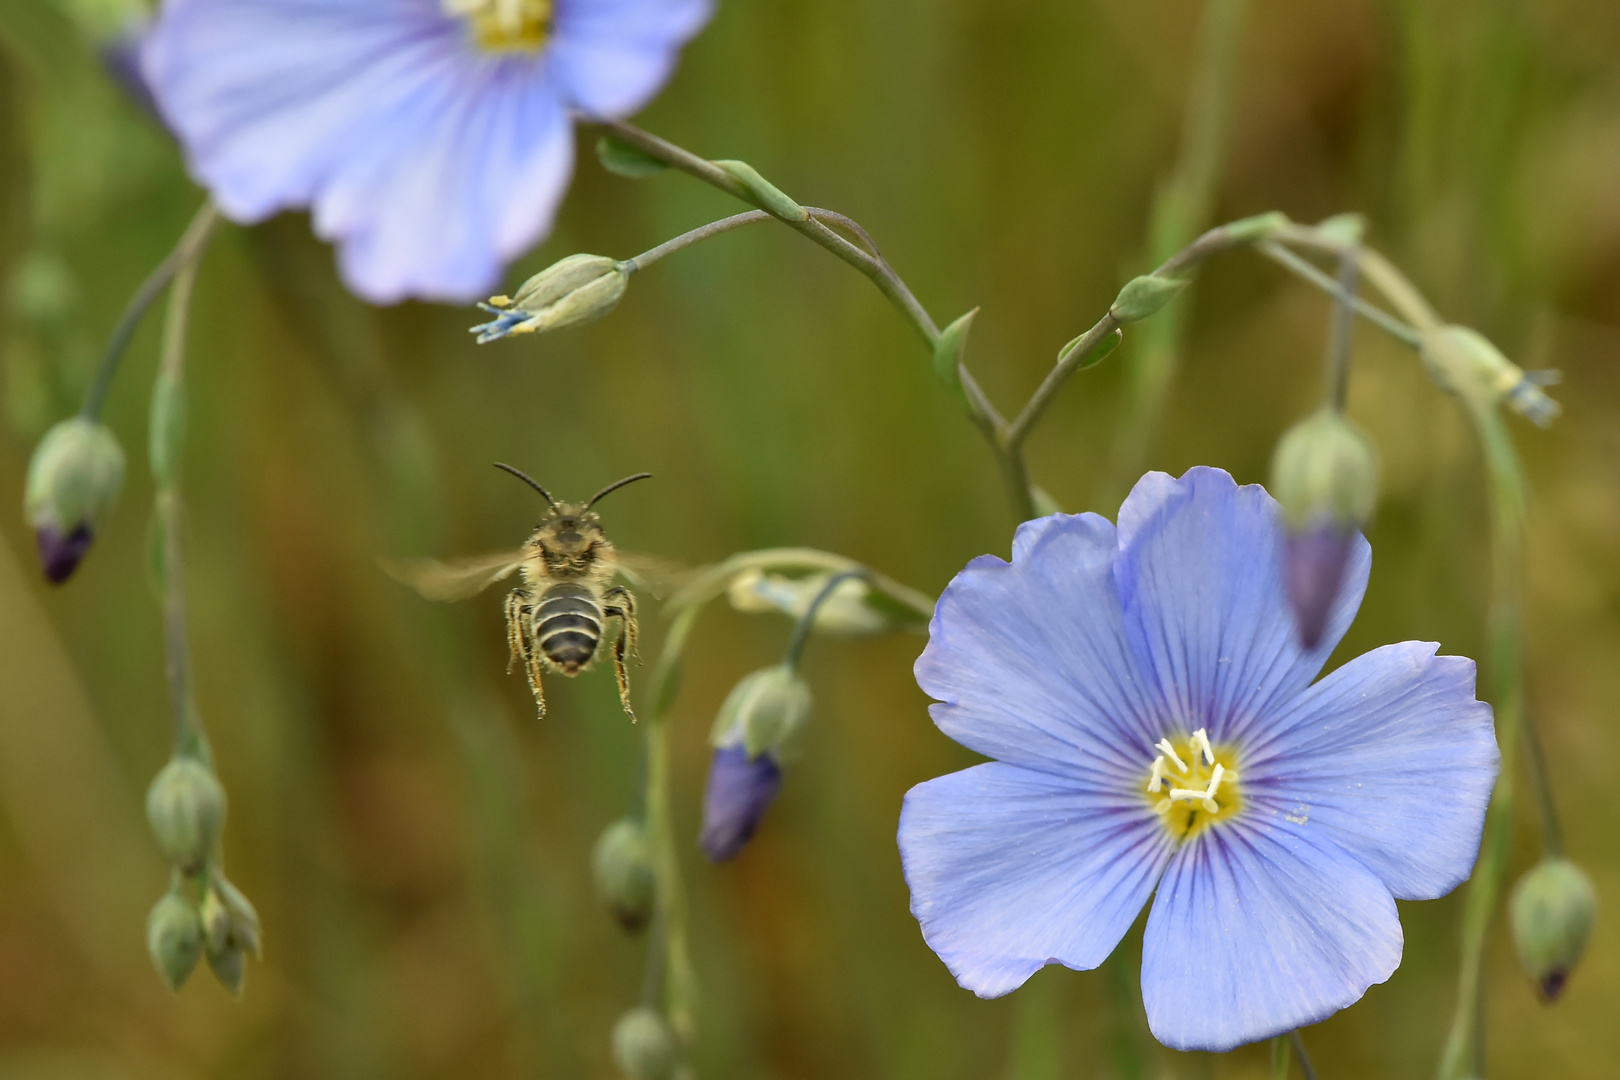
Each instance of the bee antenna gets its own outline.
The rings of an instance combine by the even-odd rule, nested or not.
[[[495,461],[494,466],[519,478],[531,486],[544,498],[553,510],[557,510],[557,503],[549,493],[537,482],[525,473],[509,465]]]
[[[608,494],[630,483],[643,479],[650,478],[653,474],[646,472],[642,472],[624,478],[609,485],[600,491],[586,503],[587,509]]]

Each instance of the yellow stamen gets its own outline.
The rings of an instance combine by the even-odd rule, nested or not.
[[[441,0],[442,9],[448,14],[467,19],[475,43],[487,52],[537,52],[548,40],[552,14],[552,0]]]
[[[1163,739],[1154,747],[1161,752],[1151,765],[1145,794],[1153,808],[1178,840],[1187,839],[1211,824],[1232,817],[1239,811],[1242,801],[1238,788],[1234,754],[1231,748],[1218,748],[1211,743],[1206,729],[1201,728],[1190,735]],[[1175,783],[1168,783],[1167,759],[1175,764],[1181,774]]]

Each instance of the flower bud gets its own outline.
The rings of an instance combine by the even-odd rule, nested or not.
[[[1441,386],[1475,405],[1489,407],[1505,399],[1509,406],[1540,426],[1546,427],[1561,411],[1559,404],[1544,393],[1540,387],[1558,382],[1558,373],[1553,371],[1526,372],[1510,361],[1485,337],[1468,327],[1449,325],[1424,334],[1421,346],[1421,358],[1432,379]]]
[[[699,842],[708,857],[715,862],[727,861],[739,854],[753,834],[780,788],[782,780],[781,767],[766,753],[751,758],[744,746],[734,745],[715,749],[705,794],[703,824]]]
[[[147,793],[147,816],[159,846],[166,858],[181,871],[191,873],[199,869],[212,852],[223,828],[226,812],[226,797],[222,786],[209,768],[193,758],[179,757],[170,761],[154,780]]]
[[[627,931],[638,931],[652,915],[656,892],[655,876],[645,830],[641,822],[624,818],[609,826],[598,839],[592,854],[592,865],[597,891],[613,915]]]
[[[638,1006],[624,1013],[615,1024],[611,1037],[612,1057],[628,1080],[670,1080],[677,1067],[679,1052],[675,1037],[669,1026],[658,1012],[645,1006]]]
[[[113,506],[124,475],[124,454],[110,429],[97,422],[77,416],[51,427],[38,446],[29,467],[25,495],[25,515],[35,531],[45,578],[54,583],[62,583],[72,574],[91,544],[98,520]]]
[[[1588,876],[1572,862],[1561,858],[1545,858],[1522,878],[1514,889],[1511,905],[1511,924],[1521,962],[1548,1002],[1561,995],[1571,970],[1581,958],[1593,926],[1596,910],[1596,894]]]
[[[752,568],[735,575],[728,587],[728,599],[736,610],[748,613],[781,612],[797,620],[803,617],[833,575],[824,572],[793,579]],[[823,601],[817,610],[813,628],[816,632],[855,636],[880,634],[895,628],[903,621],[895,616],[902,614],[898,605],[877,606],[881,596],[859,577],[845,577]]]
[[[256,910],[243,893],[221,874],[216,871],[213,878],[210,895],[222,902],[229,915],[229,936],[243,951],[256,957],[262,956],[260,921]]]
[[[219,950],[210,949],[206,950],[208,964],[217,981],[234,997],[241,997],[245,974],[245,951],[233,942],[227,942],[224,948]]]
[[[530,278],[520,288],[515,297],[497,296],[478,307],[497,316],[494,320],[471,328],[480,344],[514,334],[549,331],[590,322],[607,314],[618,304],[626,289],[630,267],[611,258],[586,254],[577,254],[565,258]]]
[[[161,898],[150,912],[147,925],[147,944],[152,961],[160,976],[171,991],[177,991],[195,968],[203,953],[203,927],[197,911],[184,897],[174,891]]]
[[[1134,278],[1123,287],[1110,309],[1110,313],[1119,323],[1131,323],[1148,318],[1182,292],[1188,284],[1188,279],[1145,275]]]
[[[1356,533],[1375,508],[1378,483],[1376,453],[1369,439],[1344,416],[1332,408],[1324,408],[1287,431],[1279,443],[1272,463],[1272,493],[1281,505],[1285,524],[1284,575],[1289,601],[1298,621],[1302,643],[1308,649],[1315,648],[1325,631],[1327,620],[1341,586]]]
[[[722,705],[711,733],[711,743],[717,747],[741,746],[751,759],[767,752],[778,765],[791,764],[796,757],[810,713],[812,700],[808,684],[797,672],[784,663],[753,672],[738,682]]]

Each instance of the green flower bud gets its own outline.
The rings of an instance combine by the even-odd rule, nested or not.
[[[224,948],[217,951],[210,949],[206,952],[208,964],[216,979],[233,997],[241,997],[245,974],[245,952],[233,942],[228,942]]]
[[[1579,867],[1564,858],[1545,858],[1516,884],[1511,903],[1511,921],[1516,946],[1523,967],[1532,976],[1545,999],[1552,1002],[1562,993],[1569,974],[1583,955],[1596,915],[1596,895],[1589,878]]]
[[[515,297],[497,296],[478,307],[497,316],[494,320],[471,328],[480,344],[513,334],[544,332],[587,323],[606,315],[616,307],[626,290],[629,274],[627,265],[607,257],[577,253],[564,259],[526,280]]]
[[[611,1038],[612,1056],[617,1066],[629,1080],[669,1080],[674,1075],[678,1062],[679,1050],[673,1031],[658,1012],[645,1006],[638,1006],[624,1013],[615,1024]]]
[[[170,761],[154,780],[147,793],[147,817],[164,856],[182,872],[194,873],[201,867],[213,851],[223,828],[226,814],[226,797],[222,786],[209,768],[193,758],[181,757]]]
[[[1188,285],[1188,279],[1147,275],[1134,278],[1123,287],[1109,311],[1119,323],[1131,323],[1150,317],[1181,292]]]
[[[592,865],[597,891],[613,915],[626,930],[633,932],[645,925],[653,912],[656,894],[656,881],[646,834],[641,822],[623,818],[609,826],[600,836],[593,850]]]
[[[220,873],[215,872],[209,896],[216,896],[223,904],[229,915],[229,937],[244,951],[256,957],[262,956],[260,921],[255,909],[242,892]]]
[[[718,748],[741,746],[751,760],[767,753],[778,765],[787,765],[797,758],[811,710],[812,699],[809,685],[796,671],[783,663],[753,672],[739,681],[723,703],[711,733],[711,743]]]
[[[850,636],[874,635],[890,631],[908,622],[919,622],[917,616],[895,603],[883,604],[883,597],[860,578],[847,577],[834,588],[817,610],[813,628],[816,632]],[[824,572],[792,578],[751,568],[736,575],[728,586],[727,597],[735,609],[747,613],[781,612],[797,620],[803,617],[833,575]]]
[[[36,533],[45,576],[55,584],[67,580],[88,549],[99,521],[115,503],[124,475],[124,455],[111,430],[98,422],[77,417],[52,426],[41,441],[30,463],[25,490],[25,514]]]
[[[1559,404],[1544,393],[1541,388],[1558,382],[1558,373],[1553,371],[1526,372],[1510,361],[1484,336],[1466,326],[1449,325],[1425,334],[1421,346],[1422,360],[1431,377],[1437,384],[1478,407],[1490,407],[1503,400],[1511,407],[1538,425],[1545,427],[1562,412]]]
[[[178,991],[195,968],[204,951],[203,927],[196,908],[177,892],[170,892],[161,898],[150,912],[147,925],[147,942],[150,956],[160,976],[171,991]]]
[[[1355,529],[1371,517],[1377,499],[1378,475],[1376,452],[1368,437],[1342,414],[1325,407],[1284,433],[1273,456],[1271,493],[1280,502],[1291,528],[1297,530],[1325,522]]]

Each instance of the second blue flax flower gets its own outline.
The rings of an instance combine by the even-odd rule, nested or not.
[[[1105,960],[1152,897],[1143,946],[1142,991],[1150,1028],[1160,1041],[1179,1050],[1224,1050],[1316,1022],[1353,1003],[1399,966],[1403,940],[1394,900],[1444,896],[1471,873],[1499,763],[1491,709],[1474,698],[1475,664],[1418,641],[1378,647],[1312,683],[1355,616],[1368,580],[1371,548],[1356,536],[1343,587],[1317,646],[1301,648],[1283,589],[1276,503],[1258,486],[1240,487],[1220,469],[1195,468],[1179,479],[1155,472],[1143,477],[1121,508],[1119,527],[1094,514],[1043,517],[1018,529],[1011,564],[989,555],[972,561],[941,596],[916,673],[941,731],[994,761],[923,783],[907,793],[898,830],[904,872],[925,938],[963,986],[986,998],[1009,993],[1047,963],[1088,970]]]

